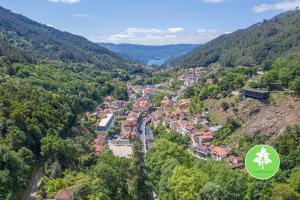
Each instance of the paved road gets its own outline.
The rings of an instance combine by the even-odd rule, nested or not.
[[[141,127],[142,131],[142,135],[141,133],[140,138],[143,144],[143,149],[145,156],[147,152],[148,151],[146,141],[146,126],[151,120],[152,116],[151,114],[149,115],[144,119]]]

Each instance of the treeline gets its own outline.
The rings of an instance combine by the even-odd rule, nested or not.
[[[300,199],[300,126],[295,126],[287,129],[273,144],[279,153],[281,160],[280,171],[271,179],[264,181],[257,180],[249,176],[246,171],[238,169],[236,170],[231,169],[227,164],[220,162],[199,160],[192,156],[185,147],[172,137],[165,137],[162,135],[169,134],[163,128],[159,127],[155,132],[158,138],[155,142],[154,148],[152,148],[147,156],[147,165],[150,171],[151,179],[155,190],[161,200],[206,200],[210,199],[217,200],[239,200],[243,199],[248,200],[258,199],[263,200],[295,200]]]
[[[300,48],[300,42],[299,38],[300,28],[300,11],[290,11],[274,17],[270,20],[264,20],[263,22],[255,24],[246,29],[223,35],[203,45],[189,54],[185,58],[181,58],[176,61],[176,60],[171,64],[178,64],[184,67],[208,66],[213,63],[218,63],[224,66],[230,67],[235,66],[242,65],[246,66],[263,65],[266,63],[271,62],[278,57],[290,53],[299,52]]]
[[[271,68],[262,78],[261,82],[257,84],[253,84],[254,87],[262,87],[266,88],[270,90],[285,90],[285,89],[289,90],[294,91],[299,94],[300,92],[300,55],[298,54],[294,54],[279,58],[273,63],[273,64]]]
[[[38,64],[11,63],[6,59],[2,59],[0,65],[0,182],[0,199],[19,199],[24,188],[28,186],[31,173],[39,161],[49,160],[49,166],[57,162],[62,171],[73,166],[82,166],[82,163],[93,163],[94,156],[91,152],[91,142],[95,135],[87,135],[77,124],[77,115],[83,111],[93,109],[106,95],[112,95],[120,99],[127,99],[128,96],[125,84],[112,82],[112,76],[110,72],[106,72],[92,66],[85,64],[75,63],[53,62]],[[120,79],[124,76],[124,72],[115,72]]]

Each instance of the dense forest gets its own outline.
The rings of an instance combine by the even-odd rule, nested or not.
[[[225,34],[201,46],[186,56],[174,60],[173,64],[178,64],[185,67],[207,66],[213,63],[219,63],[224,66],[235,66],[242,65],[247,66],[262,65],[266,63],[271,62],[279,56],[300,51],[300,11],[290,11],[274,17],[269,20],[264,20],[263,22],[255,24],[243,30],[239,30],[229,34]]]
[[[124,82],[116,82],[112,79],[128,80],[128,73],[134,73],[138,66],[124,60],[108,50],[88,41],[84,38],[60,31],[33,21],[25,17],[11,12],[1,7],[0,12],[0,199],[19,199],[29,184],[33,171],[40,166],[45,165],[45,175],[42,182],[41,191],[45,187],[44,197],[62,186],[59,181],[50,179],[54,177],[61,177],[66,169],[83,169],[96,163],[98,158],[92,151],[91,142],[95,137],[94,133],[82,128],[79,124],[80,119],[79,115],[85,111],[94,109],[106,95],[111,95],[116,98],[126,100],[128,96]],[[131,161],[124,161],[120,159],[115,162],[125,163]],[[107,159],[116,159],[110,153]],[[110,196],[105,199],[114,199]],[[102,190],[103,195],[107,194]]]

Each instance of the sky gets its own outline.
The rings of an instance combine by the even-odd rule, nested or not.
[[[300,0],[0,0],[0,5],[12,11],[23,15],[41,23],[48,25],[63,31],[67,31],[75,34],[83,36],[94,42],[128,43],[152,45],[177,44],[187,43],[200,44],[206,43],[222,34],[226,34],[247,27],[264,19],[268,19],[282,12],[300,7]]]

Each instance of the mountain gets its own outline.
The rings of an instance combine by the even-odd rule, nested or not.
[[[130,59],[137,62],[150,65],[162,65],[168,60],[172,59],[176,57],[181,56],[190,52],[200,45],[192,44],[180,44],[174,45],[152,46],[143,45],[129,44],[121,44],[103,43],[99,43],[99,45],[119,54],[123,56],[123,58]]]
[[[247,66],[260,65],[272,61],[279,56],[291,53],[300,52],[300,11],[290,11],[276,16],[269,20],[264,20],[263,22],[255,24],[245,29],[234,32],[229,34],[225,34],[207,43],[196,49],[191,53],[172,62],[172,64],[178,64],[185,67],[207,66],[213,63],[219,63],[225,66],[232,66],[243,65]]]
[[[82,62],[97,65],[95,66],[109,68],[112,66],[129,66],[129,62],[125,61],[114,53],[94,43],[89,41],[83,37],[66,32],[61,31],[49,26],[41,24],[19,14],[16,14],[0,6],[0,56],[8,56],[11,60],[24,61],[31,63],[41,59],[52,60],[57,60],[78,62]]]

